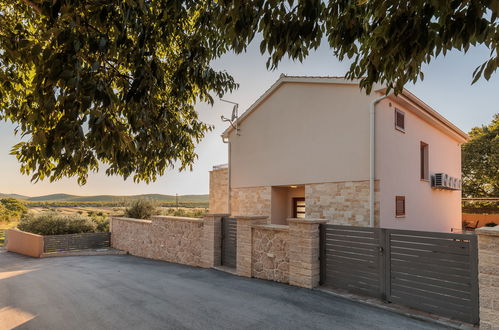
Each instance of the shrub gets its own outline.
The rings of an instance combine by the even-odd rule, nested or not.
[[[156,205],[152,200],[140,199],[142,200],[137,200],[132,202],[130,207],[126,208],[125,212],[125,216],[130,218],[143,219],[148,219],[153,215],[157,214],[157,210]]]
[[[108,220],[107,216],[94,216],[90,219],[95,223],[96,227],[96,231],[99,232],[109,232],[109,218]]]
[[[18,229],[40,235],[54,235],[73,234],[80,233],[95,232],[97,228],[97,224],[88,217],[78,216],[66,216],[55,213],[45,213],[37,215],[28,214],[23,217],[18,225]]]
[[[490,223],[486,223],[485,226],[488,227],[495,227],[497,224],[493,222],[488,222]]]
[[[21,217],[23,215],[27,213],[27,209],[23,202],[19,200],[12,198],[2,198],[0,201],[0,222],[5,222],[18,221]]]

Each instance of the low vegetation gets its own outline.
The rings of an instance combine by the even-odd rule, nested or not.
[[[144,199],[133,201],[129,207],[125,209],[125,216],[130,218],[143,219],[150,219],[152,215],[159,215],[156,202],[150,200]]]
[[[483,214],[499,214],[499,201],[496,200],[492,201],[470,200],[463,200],[462,207],[462,213]]]
[[[20,221],[18,220],[29,211],[22,201],[12,198],[2,198],[0,201],[0,222],[8,223]]]
[[[131,203],[128,201],[116,201],[106,202],[98,201],[92,202],[70,201],[25,201],[26,206],[30,208],[36,207],[49,208],[56,208],[87,207],[107,208],[116,207],[125,207]],[[155,201],[157,207],[171,207],[194,208],[204,208],[208,207],[208,202],[204,202],[186,201],[173,202]]]
[[[50,212],[51,213],[33,214],[28,214],[23,216],[17,227],[20,230],[41,235],[55,235],[72,234],[94,232],[102,232],[109,231],[109,223],[106,217],[90,217],[78,215],[68,216]]]
[[[206,208],[189,209],[181,208],[180,209],[174,208],[169,208],[161,210],[161,215],[169,216],[188,217],[199,218],[203,217],[207,212],[208,214],[208,209]]]

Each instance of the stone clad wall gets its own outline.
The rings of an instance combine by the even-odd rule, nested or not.
[[[219,169],[215,169],[210,172],[209,202],[209,213],[228,213],[229,203],[229,185],[228,168],[223,168]]]
[[[203,219],[167,217],[162,216],[152,217],[151,236],[151,251],[153,259],[163,260],[187,265],[198,266],[202,266],[201,256],[203,247]]]
[[[306,218],[313,218],[328,219],[330,223],[341,225],[362,226],[369,226],[369,181],[360,181],[356,182],[345,182],[327,183],[309,184],[305,185],[306,213]],[[378,199],[379,183],[376,181],[376,201],[375,205],[376,211],[376,222],[378,222],[379,214],[379,204]]]
[[[499,226],[489,228],[485,227],[477,230],[478,238],[478,251],[479,273],[479,286],[480,308],[480,329],[499,329]]]
[[[111,246],[114,248],[126,251],[133,255],[148,258],[153,258],[151,249],[152,239],[150,234],[152,221],[148,220],[142,220],[130,218],[118,217],[113,217],[111,220],[112,233],[111,238]]]
[[[256,216],[265,216],[270,217],[271,213],[271,186],[267,186],[263,187],[231,188],[231,215],[243,215],[250,214]]]
[[[212,229],[218,226],[213,217],[205,219],[158,216],[148,220],[112,217],[112,247],[117,249],[124,250],[133,255],[148,258],[201,267],[213,267],[217,260],[217,256],[220,252],[216,250],[220,243],[215,241],[220,239],[220,234]],[[205,221],[210,221],[205,231]],[[210,234],[214,237],[208,238]]]
[[[276,281],[285,283],[289,283],[289,252],[288,243],[289,239],[288,226],[276,225],[256,225],[252,227],[252,275],[257,278]]]

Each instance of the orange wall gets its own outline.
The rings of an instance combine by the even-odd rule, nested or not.
[[[488,223],[493,222],[497,224],[499,224],[499,214],[474,214],[464,213],[463,212],[462,217],[463,222],[465,221],[469,222],[474,226],[477,221],[479,221],[477,228],[478,227],[482,227],[486,225]]]
[[[38,235],[17,230],[18,229],[9,229],[6,231],[7,239],[7,251],[15,252],[21,254],[28,256],[35,257],[40,257],[43,252],[43,236]]]

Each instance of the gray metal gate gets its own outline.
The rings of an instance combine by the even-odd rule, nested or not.
[[[222,220],[222,246],[221,261],[222,265],[227,267],[236,268],[237,258],[237,223],[235,218],[223,217]]]
[[[479,320],[478,299],[477,239],[475,235],[455,234],[343,226],[325,224],[321,226],[321,284],[327,286],[375,297],[428,312],[476,324]]]

